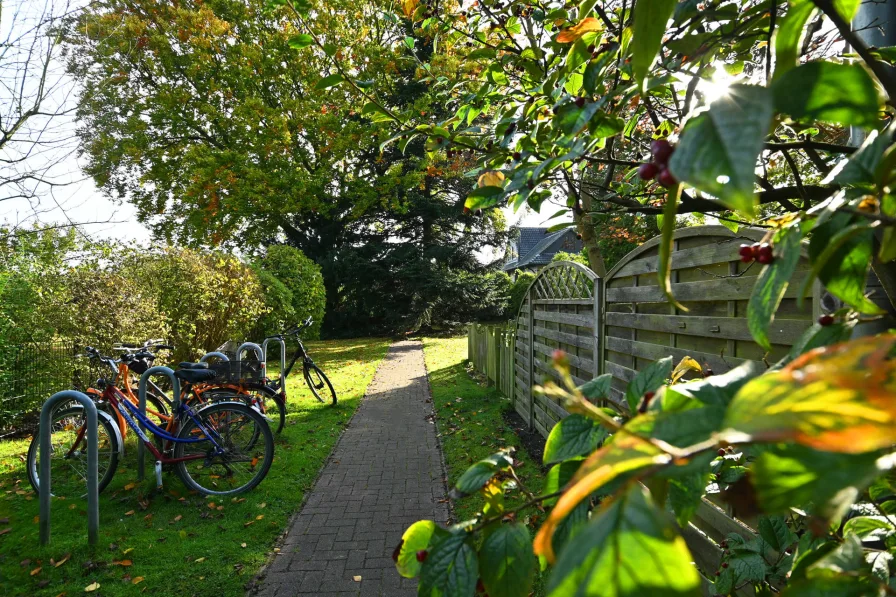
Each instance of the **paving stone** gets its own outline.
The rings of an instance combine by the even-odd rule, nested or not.
[[[434,426],[427,418],[432,412],[432,401],[424,364],[422,343],[402,340],[393,344],[381,364],[357,412],[341,438],[285,539],[283,551],[266,571],[253,596],[278,597],[313,594],[328,597],[343,595],[397,597],[416,595],[416,580],[402,579],[395,570],[391,555],[405,528],[421,519],[431,519],[444,524],[448,518],[446,494],[440,449]],[[353,576],[362,576],[362,582],[353,581]]]

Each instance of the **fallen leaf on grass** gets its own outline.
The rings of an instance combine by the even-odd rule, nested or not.
[[[38,567],[36,568],[30,572],[30,576],[34,576],[40,573],[42,569],[42,567]]]
[[[247,527],[255,523],[254,519],[253,521],[249,521],[245,523],[244,522],[244,527]]]
[[[182,515],[177,515],[174,519],[173,518],[174,522],[178,522],[182,519]]]
[[[256,520],[262,520],[264,517],[264,515],[258,515],[257,517],[256,515]]]
[[[53,563],[54,567],[58,568],[59,567],[65,563],[70,559],[71,555],[72,554],[68,553],[63,558],[57,562]]]
[[[134,577],[130,583],[136,585],[145,580],[145,578],[141,576],[137,576],[139,577]]]
[[[130,484],[126,484],[123,489],[126,491],[129,491],[135,488],[136,487],[136,483],[128,483]]]
[[[209,510],[210,509],[214,509],[216,508],[216,504],[214,502],[210,502],[208,505]]]
[[[128,559],[120,561],[114,561],[113,560],[112,565],[119,565],[123,567],[128,567],[132,566],[132,561]]]
[[[130,516],[134,514],[136,512],[133,510],[131,510],[127,512],[126,511],[125,516]]]
[[[85,587],[84,592],[93,592],[100,588],[101,585],[97,582],[95,582]]]
[[[247,543],[243,542],[245,543],[241,543],[241,547],[244,548],[248,547],[247,546]]]
[[[1,530],[0,531],[0,536],[7,534],[12,530],[10,526],[9,528],[8,528]]]
[[[266,508],[266,504],[267,505],[264,501],[263,503],[258,504],[258,507],[262,509]]]
[[[34,516],[33,521],[34,524],[38,524],[40,519],[39,515],[35,515],[37,516]]]
[[[196,563],[200,563],[204,561],[205,559],[205,557],[201,557],[193,561]]]
[[[135,549],[133,548],[127,548],[122,552],[124,556],[130,553]]]

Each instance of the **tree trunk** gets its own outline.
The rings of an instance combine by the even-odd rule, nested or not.
[[[583,211],[579,213],[574,212],[574,222],[584,244],[588,257],[590,267],[600,278],[605,278],[607,271],[604,260],[598,242],[597,232],[590,215],[592,204],[591,197],[587,194],[582,193],[582,205]]]

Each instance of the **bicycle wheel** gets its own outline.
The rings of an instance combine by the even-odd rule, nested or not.
[[[242,392],[229,388],[219,388],[211,387],[201,392],[200,397],[210,402],[216,402],[224,400],[232,400],[236,399],[250,406],[256,406],[261,413],[268,418],[272,429],[279,434],[283,429],[285,425],[286,409],[285,402],[277,391],[267,385],[251,385]]]
[[[303,369],[305,380],[315,397],[321,402],[325,402],[327,398],[331,398],[334,406],[337,402],[337,396],[330,381],[318,366],[313,364],[306,364]]]
[[[180,442],[175,445],[174,458],[204,457],[177,462],[177,472],[187,487],[207,495],[232,495],[247,491],[258,485],[268,473],[273,459],[274,445],[273,435],[265,418],[255,410],[242,404],[218,403],[204,408],[191,418],[185,421],[177,438],[188,439],[202,438],[200,442]]]
[[[53,412],[51,418],[50,442],[51,446],[51,476],[52,494],[57,497],[72,499],[86,496],[87,458],[86,416],[83,407],[68,407]],[[103,491],[113,477],[117,467],[119,454],[118,437],[111,421],[98,413],[98,491]],[[29,481],[34,489],[39,493],[40,478],[39,432],[32,440],[28,451],[26,463]]]

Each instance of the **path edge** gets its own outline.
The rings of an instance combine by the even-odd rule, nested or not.
[[[448,517],[447,524],[451,524],[456,521],[455,509],[453,501],[450,496],[450,490],[447,465],[445,459],[441,439],[441,435],[437,412],[432,390],[432,382],[430,377],[430,373],[426,359],[425,344],[422,337],[420,337],[421,350],[423,353],[423,360],[427,383],[427,391],[430,401],[433,425],[435,425],[437,449],[438,449],[440,465],[442,472],[442,483],[448,511]]]

